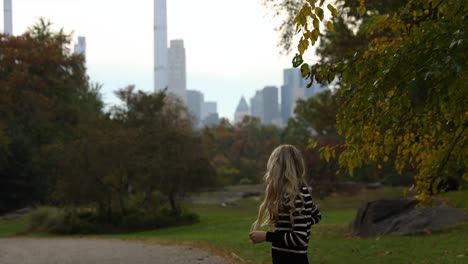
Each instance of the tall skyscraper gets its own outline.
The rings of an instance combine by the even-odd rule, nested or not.
[[[11,35],[9,36],[13,35],[12,15],[12,0],[4,0],[4,34]]]
[[[154,0],[154,88],[155,92],[162,90],[168,87],[168,60],[167,37],[167,9],[166,0]]]
[[[184,44],[183,40],[180,39],[176,40],[171,40],[168,55],[168,92],[172,93],[178,96],[183,102],[187,102],[186,87],[186,60]]]
[[[268,86],[263,89],[262,95],[263,93],[263,116],[264,118],[263,123],[268,124],[273,124],[277,125],[282,122],[280,122],[279,111],[278,106],[279,108],[278,97],[278,88],[274,86]]]
[[[250,114],[248,105],[244,97],[242,96],[241,100],[240,100],[235,112],[234,118],[234,122],[237,123],[241,122],[245,116],[246,116]]]
[[[86,38],[84,36],[80,36],[79,35],[77,44],[74,45],[74,54],[80,54],[86,57]]]
[[[252,116],[259,118],[262,123],[264,121],[263,110],[263,90],[258,90],[257,92],[256,90],[255,96],[250,99],[251,113]]]
[[[201,117],[202,107],[204,100],[204,96],[201,92],[194,90],[187,90],[186,95],[187,93],[187,107],[190,113],[194,119],[194,125],[195,127],[199,127],[201,123]]]

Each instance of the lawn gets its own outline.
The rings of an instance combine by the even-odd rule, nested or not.
[[[389,189],[367,190],[356,196],[348,197],[333,196],[323,200],[316,200],[322,210],[323,222],[313,227],[309,250],[309,259],[314,263],[468,263],[468,223],[436,233],[410,236],[392,236],[362,239],[350,237],[348,233],[348,225],[355,215],[355,210],[361,202],[378,198],[396,196],[401,195],[401,190]],[[271,263],[269,244],[265,243],[257,245],[250,244],[247,235],[255,217],[259,201],[251,198],[247,198],[226,207],[222,207],[215,205],[201,205],[191,206],[191,210],[196,211],[200,217],[200,223],[188,226],[182,226],[137,233],[98,236],[102,238],[114,238],[146,241],[159,243],[178,244],[204,248],[225,256],[238,263]],[[0,220],[0,237],[14,234],[13,229],[22,230],[25,219],[8,223]],[[466,194],[461,196],[462,200],[466,198]]]

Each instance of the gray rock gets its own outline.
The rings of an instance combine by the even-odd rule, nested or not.
[[[368,202],[359,209],[355,218],[351,224],[350,228],[353,235],[363,237],[393,234],[403,235],[427,232],[462,223],[468,221],[468,212],[462,209],[442,207],[426,208],[428,207],[416,207],[418,200],[410,199],[400,198],[402,199],[386,199]]]

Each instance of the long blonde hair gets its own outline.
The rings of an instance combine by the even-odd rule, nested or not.
[[[290,210],[290,218],[293,222],[293,213],[295,210],[295,200],[300,191],[301,186],[307,186],[305,179],[305,164],[302,156],[299,150],[295,147],[291,145],[281,145],[274,150],[270,156],[267,165],[267,171],[264,176],[264,180],[267,185],[264,200],[259,208],[257,220],[252,224],[252,230],[255,230],[262,226],[268,225],[270,228],[277,222],[279,211],[283,206],[287,206]]]

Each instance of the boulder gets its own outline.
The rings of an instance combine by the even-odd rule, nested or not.
[[[468,215],[467,211],[460,209],[444,207],[435,207],[431,208],[425,207],[416,207],[418,201],[413,199],[401,198],[399,199],[385,199],[368,202],[361,207],[358,211],[355,218],[351,224],[350,228],[353,235],[362,237],[377,236],[393,234],[401,235],[412,234],[427,232],[462,223],[468,221]]]

